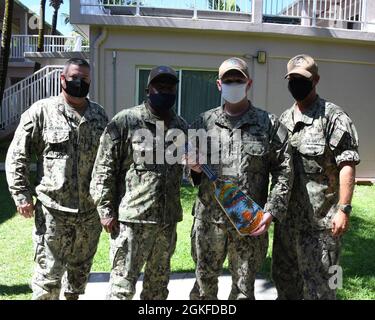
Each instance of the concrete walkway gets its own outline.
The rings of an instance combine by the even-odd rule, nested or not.
[[[173,273],[171,277],[168,288],[169,288],[169,295],[168,300],[188,300],[190,291],[193,286],[195,279],[195,275],[192,273]],[[86,294],[80,297],[80,300],[104,300],[108,289],[109,273],[91,273],[90,276],[89,282],[86,289]],[[260,277],[256,279],[255,286],[255,296],[257,300],[275,300],[277,295],[276,290],[272,283]],[[219,287],[218,298],[221,300],[227,300],[231,287],[231,279],[230,275],[224,275],[219,278]],[[136,285],[136,294],[134,299],[139,300],[140,293],[142,289],[143,276],[141,276]]]

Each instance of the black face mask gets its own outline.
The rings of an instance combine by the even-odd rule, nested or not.
[[[172,108],[175,103],[176,99],[176,94],[160,93],[150,93],[148,97],[151,107],[156,111],[162,113],[164,113]]]
[[[67,88],[63,88],[64,91],[71,96],[79,98],[82,98],[87,96],[89,92],[90,84],[86,83],[85,81],[81,79],[77,79],[69,81],[65,79],[66,87]]]
[[[313,82],[305,78],[292,78],[294,79],[290,79],[288,84],[288,88],[290,92],[296,101],[302,101],[309,95],[313,88]]]

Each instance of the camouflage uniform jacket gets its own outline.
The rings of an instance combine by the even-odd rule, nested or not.
[[[171,224],[182,220],[182,210],[180,200],[180,190],[183,169],[182,165],[177,163],[172,165],[165,162],[164,158],[166,150],[173,142],[167,141],[168,133],[176,129],[186,134],[187,125],[185,121],[173,112],[169,127],[165,126],[164,137],[157,135],[157,126],[163,122],[150,112],[149,105],[144,104],[123,110],[116,115],[108,125],[102,136],[93,174],[93,179],[91,185],[91,193],[98,206],[98,211],[101,217],[118,217],[118,220],[123,222]],[[143,153],[147,151],[153,154],[153,163],[138,161],[134,151]],[[150,133],[152,145],[146,144],[139,132],[146,130]],[[160,164],[156,162],[156,152],[160,152],[163,158]]]
[[[6,171],[9,189],[17,206],[25,202],[32,202],[32,197],[35,193],[45,207],[67,212],[76,213],[80,211],[84,212],[96,208],[89,194],[89,185],[100,137],[107,123],[107,117],[103,108],[99,105],[90,101],[88,106],[80,121],[61,95],[38,101],[21,115],[21,120],[7,154],[6,165]],[[29,166],[33,153],[37,157],[37,178],[35,190],[29,182]]]
[[[216,152],[209,141],[206,151],[200,153],[207,153],[207,162],[215,172],[219,178],[232,180],[249,196],[267,211],[280,221],[285,215],[293,179],[292,160],[289,150],[287,130],[274,115],[253,106],[247,111],[233,127],[221,106],[203,113],[192,125],[194,129],[204,129],[210,133],[208,138],[222,135],[230,137],[227,144],[234,152],[232,157],[226,157],[223,152],[222,138]],[[214,198],[214,186],[203,173],[199,178],[192,172],[193,184],[200,184],[194,211],[194,217],[216,223],[222,223],[226,221],[225,215]],[[236,147],[232,137],[234,129],[239,129],[241,143]],[[213,155],[218,152],[215,159],[219,159],[218,164],[212,164]],[[268,194],[270,173],[272,177],[271,191]]]
[[[283,113],[279,120],[288,128],[290,141],[293,151],[293,158],[295,170],[295,178],[293,190],[289,206],[290,216],[299,226],[321,229],[331,228],[331,221],[333,216],[337,211],[336,206],[339,200],[339,177],[340,165],[344,162],[353,162],[357,165],[360,160],[358,152],[358,138],[356,130],[351,120],[345,112],[339,107],[318,97],[312,105],[303,115],[300,121],[294,123],[294,106]]]

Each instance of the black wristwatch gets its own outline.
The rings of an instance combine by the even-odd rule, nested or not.
[[[352,206],[349,204],[341,204],[337,207],[342,211],[347,215],[350,215],[352,211]]]

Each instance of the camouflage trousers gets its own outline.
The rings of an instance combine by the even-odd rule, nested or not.
[[[268,233],[258,237],[247,237],[240,236],[231,224],[217,224],[205,221],[199,219],[195,219],[192,229],[191,240],[192,256],[196,266],[196,280],[193,288],[190,293],[190,299],[197,300],[210,300],[217,299],[218,287],[218,277],[220,276],[226,256],[228,256],[228,264],[232,279],[232,287],[228,300],[247,299],[255,300],[254,291],[254,287],[256,275],[260,268],[266,256],[268,245]]]
[[[137,281],[140,275],[143,266],[145,265],[143,283],[143,289],[140,296],[141,300],[165,300],[168,296],[168,287],[170,272],[170,260],[175,250],[177,237],[176,228],[176,224],[165,225],[146,223],[125,223],[121,222],[118,234],[112,235],[111,246],[111,255],[112,267],[110,279],[110,287],[107,299],[115,300],[129,300],[133,298]]]
[[[272,260],[272,275],[278,294],[278,299],[284,300],[287,299],[294,300],[305,299],[314,300],[318,299],[331,300],[336,299],[336,290],[330,288],[330,278],[334,275],[329,272],[330,267],[338,264],[341,245],[341,239],[333,237],[330,229],[322,230],[315,230],[303,231],[294,227],[289,223],[280,224],[276,222],[275,227]]]
[[[70,300],[74,300],[78,299],[79,295],[84,293],[88,279],[94,256],[96,252],[99,239],[102,228],[101,227],[99,216],[96,210],[90,212],[77,214],[65,213],[45,207],[38,201],[35,208],[35,225],[33,233],[33,239],[35,251],[35,255],[34,260],[36,264],[31,286],[33,291],[32,300],[58,300],[59,298],[62,285],[66,299]]]

